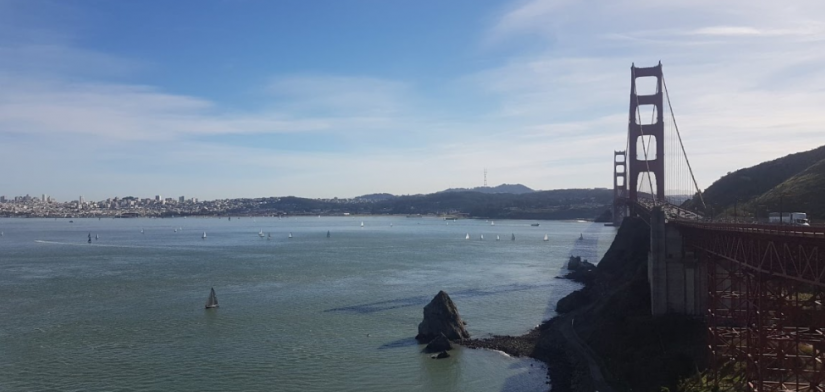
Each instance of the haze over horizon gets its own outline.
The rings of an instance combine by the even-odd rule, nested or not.
[[[182,196],[209,199],[293,195],[312,198],[351,197],[373,193],[416,194],[483,185],[483,168],[488,168],[488,184],[523,184],[534,189],[612,187],[612,150],[625,149],[630,65],[651,66],[662,61],[678,123],[700,187],[705,188],[727,172],[825,144],[825,2],[805,0],[787,4],[765,1],[667,1],[627,0],[584,3],[566,0],[466,0],[406,3],[366,1],[277,2],[250,0],[112,2],[108,1],[0,0],[0,195],[47,194],[61,200],[98,200],[114,196]]]

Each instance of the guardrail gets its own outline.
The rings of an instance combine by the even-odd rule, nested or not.
[[[817,226],[810,227],[806,226],[783,225],[750,223],[741,223],[719,222],[703,221],[681,220],[671,220],[674,224],[685,226],[709,230],[724,231],[728,231],[757,234],[776,235],[810,238],[820,238],[825,239],[825,227]]]

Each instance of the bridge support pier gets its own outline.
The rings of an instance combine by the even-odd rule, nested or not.
[[[682,234],[676,226],[667,224],[662,207],[653,207],[650,218],[651,241],[648,259],[648,278],[651,296],[651,314],[658,315],[669,313],[674,313],[692,315],[704,315],[707,301],[707,276],[704,264],[698,262],[696,255],[691,251],[685,251]]]

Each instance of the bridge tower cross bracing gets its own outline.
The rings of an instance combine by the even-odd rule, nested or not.
[[[664,146],[663,97],[662,85],[663,81],[662,66],[660,61],[657,66],[644,68],[631,65],[631,81],[630,104],[628,128],[629,169],[628,198],[633,201],[638,201],[639,180],[640,174],[647,173],[655,178],[656,186],[654,197],[656,201],[665,202]],[[656,90],[654,94],[644,95],[637,95],[637,78],[656,77]],[[656,113],[655,123],[646,124],[640,113],[640,106],[654,105]],[[640,155],[638,149],[641,138],[643,149]],[[650,187],[642,183],[642,189],[650,191]],[[655,144],[655,150],[651,150],[651,146],[646,143]],[[655,151],[655,157],[650,155]]]
[[[627,171],[626,163],[627,165],[626,151],[614,151],[614,188],[613,213],[613,222],[614,226],[620,226],[622,221],[628,214],[627,207],[625,199],[628,197],[627,192],[627,183],[626,179]]]

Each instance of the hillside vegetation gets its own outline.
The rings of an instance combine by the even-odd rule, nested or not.
[[[825,145],[812,150],[793,154],[729,173],[718,180],[706,189],[703,195],[709,211],[718,217],[734,215],[734,208],[737,215],[765,219],[768,212],[789,211],[807,212],[812,219],[825,219],[825,201],[820,196],[825,187]],[[697,208],[699,201],[695,198],[687,203],[688,208]]]

